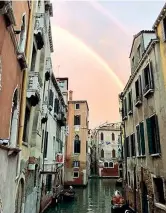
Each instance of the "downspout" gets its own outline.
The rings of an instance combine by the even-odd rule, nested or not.
[[[20,114],[20,121],[18,137],[18,144],[20,148],[22,146],[22,142],[24,127],[25,114],[26,104],[26,95],[27,87],[28,71],[28,67],[25,71],[24,69],[23,76],[22,90],[21,97]],[[27,37],[26,52],[25,54],[26,56],[27,63],[29,63],[30,47],[32,36],[31,37],[32,27],[33,18],[34,8],[34,3],[32,3],[31,6],[30,14]]]

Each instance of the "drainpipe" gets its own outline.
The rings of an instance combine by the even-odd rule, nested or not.
[[[25,114],[26,104],[26,97],[27,87],[28,71],[28,67],[27,69],[23,71],[23,77],[22,90],[21,97],[20,114],[20,121],[18,137],[18,144],[20,148],[22,146],[22,142],[24,127]],[[32,1],[30,15],[29,20],[29,24],[27,36],[26,53],[26,58],[28,64],[30,59],[29,54],[30,56],[30,50],[32,38],[31,31],[32,33],[33,22],[34,4]]]

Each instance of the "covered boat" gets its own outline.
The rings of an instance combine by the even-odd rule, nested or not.
[[[63,200],[66,201],[71,201],[75,199],[75,191],[74,191],[72,186],[70,186],[69,190],[64,190],[63,195]]]
[[[126,206],[125,201],[123,197],[119,191],[117,190],[116,190],[113,195],[112,198],[111,202],[112,206],[112,213],[124,213],[125,209],[126,211]]]

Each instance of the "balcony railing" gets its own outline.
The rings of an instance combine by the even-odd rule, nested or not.
[[[29,75],[29,79],[27,91],[27,98],[31,99],[31,102],[33,106],[35,106],[39,103],[40,97],[40,92],[39,77],[39,73],[37,72],[30,72]]]
[[[147,84],[143,90],[144,94],[144,97],[147,97],[154,92],[154,90],[153,86],[149,83],[150,84]]]
[[[136,107],[140,106],[142,103],[142,96],[140,95],[136,97],[135,104]]]
[[[59,112],[57,118],[58,123],[59,122],[61,126],[65,126],[66,124],[66,117],[65,113],[61,112]]]

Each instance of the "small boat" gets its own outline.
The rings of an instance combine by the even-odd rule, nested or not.
[[[75,192],[65,192],[63,195],[63,200],[66,201],[73,201],[75,198]]]
[[[68,190],[64,190],[63,193],[63,200],[66,201],[73,201],[75,198],[75,191],[74,191],[72,186],[70,186]]]
[[[117,189],[114,193],[114,194],[111,201],[112,207],[111,206],[112,210],[112,213],[124,213],[124,212],[127,208],[125,207],[127,207],[125,203],[125,201],[123,197],[119,191]]]
[[[122,186],[123,180],[124,179],[120,178],[116,181],[116,186]]]

